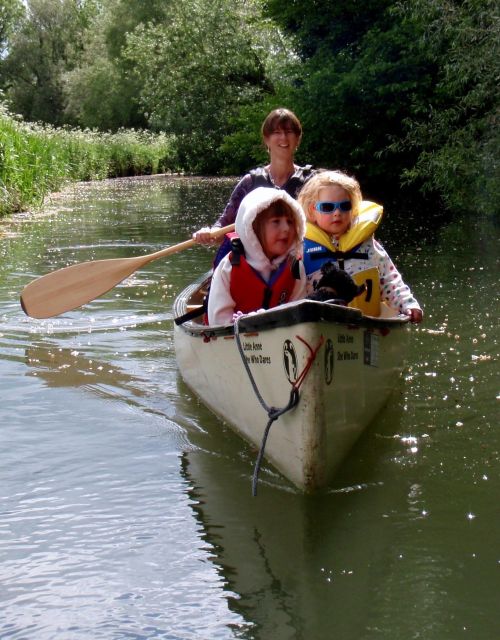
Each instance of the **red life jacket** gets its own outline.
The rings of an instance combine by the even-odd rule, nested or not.
[[[230,293],[236,304],[234,310],[246,313],[260,309],[269,309],[289,301],[297,281],[300,277],[299,261],[293,258],[286,259],[272,275],[270,280],[267,284],[258,273],[248,263],[244,255],[232,251],[230,257],[232,265],[230,285]]]

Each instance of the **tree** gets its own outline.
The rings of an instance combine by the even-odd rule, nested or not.
[[[95,0],[28,0],[26,17],[21,26],[19,32],[12,37],[5,63],[5,72],[7,84],[6,95],[12,109],[32,121],[42,121],[58,125],[64,123],[64,100],[62,88],[62,74],[74,67],[81,50],[83,35],[88,25],[90,16],[95,9]]]
[[[65,114],[81,126],[109,130],[116,130],[123,127],[144,128],[148,126],[147,119],[139,105],[137,98],[141,93],[143,82],[142,76],[132,73],[132,63],[123,55],[128,36],[139,26],[152,25],[163,21],[169,9],[170,2],[166,0],[154,0],[146,3],[142,0],[107,0],[93,21],[92,27],[88,29],[79,63],[75,68],[64,75]]]
[[[416,157],[413,149],[389,149],[391,142],[403,135],[403,120],[411,109],[425,101],[432,90],[434,66],[422,50],[417,56],[408,44],[421,37],[416,25],[403,22],[389,0],[372,0],[363,4],[362,11],[356,0],[345,0],[332,3],[325,0],[314,0],[314,10],[305,10],[306,2],[293,2],[283,8],[279,0],[269,0],[266,4],[268,10],[285,28],[293,31],[302,63],[296,68],[290,95],[290,106],[296,110],[304,125],[303,151],[318,164],[343,169],[359,178],[366,194],[374,198],[382,198],[399,186],[400,167],[413,166]]]
[[[7,81],[5,59],[8,53],[10,40],[24,17],[24,8],[21,0],[4,0],[0,5],[0,90],[4,89]]]
[[[283,2],[283,0],[264,0],[263,4],[265,12],[275,20],[279,25],[296,38],[298,53],[303,60],[311,58],[322,51],[327,52],[334,55],[338,53],[355,55],[359,44],[365,34],[376,24],[381,25],[387,8],[395,3],[390,0],[366,0],[362,3],[358,0],[338,0],[334,2],[327,0],[296,0],[292,2]]]
[[[161,24],[140,27],[128,36],[127,56],[135,68],[135,72],[143,81],[141,103],[149,115],[151,127],[177,134],[180,165],[198,172],[216,172],[222,164],[220,145],[229,128],[229,120],[239,107],[255,100],[267,86],[266,74],[260,50],[256,43],[256,30],[250,27],[249,12],[256,10],[253,3],[230,0],[215,0],[209,3],[198,0],[171,5],[167,20]]]
[[[21,0],[2,0],[0,7],[0,59],[3,59],[7,53],[9,40],[15,31],[24,14],[24,8]]]
[[[497,0],[465,0],[461,2],[426,0],[418,0],[400,8],[406,18],[423,25],[424,37],[414,45],[416,49],[425,47],[426,53],[434,60],[437,70],[435,89],[429,102],[422,108],[409,114],[404,123],[406,135],[393,146],[397,149],[410,148],[417,150],[418,157],[414,166],[407,168],[402,176],[409,182],[420,181],[426,189],[440,192],[449,207],[498,213],[500,198],[500,177],[498,172],[500,139],[498,124],[500,112],[498,88],[498,78],[500,74],[500,21],[499,6]]]
[[[298,0],[284,4],[279,0],[266,0],[267,12],[294,36],[302,63],[296,72],[289,103],[302,118],[305,131],[303,146],[320,164],[344,168],[356,174],[367,193],[376,199],[402,187],[405,195],[410,191],[439,194],[448,207],[464,205],[468,191],[481,196],[486,210],[498,197],[498,143],[499,9],[497,0],[370,0],[361,4],[355,0]]]

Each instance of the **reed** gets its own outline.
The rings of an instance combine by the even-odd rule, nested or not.
[[[106,178],[167,172],[175,166],[175,142],[173,136],[133,130],[121,130],[115,133],[105,133],[92,130],[80,130],[69,127],[57,128],[47,125],[25,122],[20,118],[9,113],[0,101],[0,216],[40,206],[48,193],[59,190],[66,182],[97,180]]]

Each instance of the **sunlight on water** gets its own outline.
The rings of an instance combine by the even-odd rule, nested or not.
[[[16,216],[0,226],[0,449],[3,455],[0,470],[0,639],[26,640],[126,638],[139,639],[358,640],[410,638],[492,640],[498,630],[497,583],[500,560],[500,440],[498,424],[498,228],[490,221],[473,220],[433,229],[433,237],[402,246],[402,238],[411,238],[405,221],[389,217],[381,238],[425,309],[425,323],[414,328],[406,371],[387,406],[354,448],[331,487],[315,496],[303,496],[266,463],[261,472],[258,498],[251,497],[251,480],[256,453],[205,409],[180,380],[173,350],[172,303],[182,288],[209,268],[212,252],[200,247],[149,264],[99,299],[54,319],[34,320],[23,315],[18,294],[33,278],[76,262],[149,253],[189,238],[193,230],[212,220],[222,208],[234,181],[158,177],[76,185],[52,200],[42,212]]]

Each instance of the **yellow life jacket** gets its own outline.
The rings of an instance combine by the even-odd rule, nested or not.
[[[365,315],[377,317],[380,315],[381,307],[380,282],[378,269],[373,267],[359,272],[352,275],[353,280],[359,285],[365,283],[365,291],[351,301],[348,306],[359,309]]]
[[[316,225],[308,221],[306,227],[305,237],[321,244],[333,252],[338,251],[346,252],[363,242],[373,235],[380,224],[383,214],[383,207],[375,203],[368,201],[361,201],[359,214],[352,221],[351,228],[341,236],[338,242],[338,246],[334,245],[330,237],[326,232]]]
[[[308,221],[306,225],[305,238],[320,244],[333,252],[347,252],[368,239],[373,235],[380,224],[383,214],[383,206],[369,201],[361,201],[359,215],[354,217],[351,228],[339,238],[338,245],[334,245],[329,235],[316,225]],[[352,275],[353,280],[359,285],[364,283],[366,287],[364,292],[352,300],[348,306],[360,309],[365,315],[380,316],[380,306],[381,302],[379,274],[377,267],[371,267]]]

